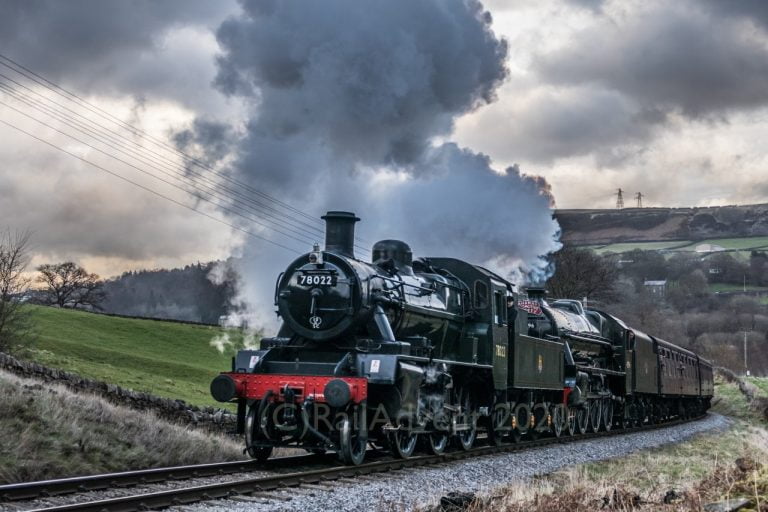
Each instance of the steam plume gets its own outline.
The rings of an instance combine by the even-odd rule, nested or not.
[[[507,76],[505,64],[508,46],[491,31],[491,18],[478,1],[394,0],[363,2],[350,0],[306,1],[244,0],[241,14],[225,21],[216,32],[222,50],[215,86],[223,93],[245,99],[250,108],[244,136],[237,142],[233,173],[251,185],[317,213],[327,209],[353,209],[364,219],[360,226],[367,238],[402,238],[410,243],[417,255],[446,255],[486,264],[507,275],[545,273],[544,256],[557,248],[558,227],[549,210],[552,199],[544,179],[525,176],[515,167],[497,173],[488,158],[447,142],[456,118],[494,100],[494,92]],[[274,277],[291,259],[262,245],[245,245],[239,271],[245,279],[244,293],[250,302],[269,304]],[[202,133],[182,137],[204,146],[221,147],[212,130]]]

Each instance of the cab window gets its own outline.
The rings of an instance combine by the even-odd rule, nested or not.
[[[494,313],[494,323],[501,325],[506,324],[507,309],[506,307],[504,294],[499,291],[494,291]]]
[[[480,280],[476,281],[474,286],[475,296],[475,307],[479,309],[483,309],[488,307],[489,296],[488,293],[488,285]]]

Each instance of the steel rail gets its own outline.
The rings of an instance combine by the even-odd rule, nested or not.
[[[550,437],[523,443],[485,446],[465,451],[450,452],[440,455],[426,455],[413,457],[406,459],[394,459],[367,463],[359,466],[341,466],[300,472],[279,474],[245,479],[114,498],[35,509],[29,512],[69,512],[73,511],[128,512],[156,509],[261,492],[278,490],[302,485],[412,468],[501,453],[524,451],[552,444],[563,444],[622,434],[626,434],[675,426],[705,417],[701,416],[692,420],[677,420],[665,423],[589,433],[581,435],[560,437]]]
[[[171,480],[180,480],[262,470],[287,465],[322,462],[325,457],[321,455],[298,455],[300,456],[279,457],[263,462],[248,460],[178,466],[102,474],[10,484],[0,486],[0,503],[100,490],[163,482]]]

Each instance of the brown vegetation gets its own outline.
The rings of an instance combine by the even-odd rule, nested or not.
[[[479,512],[559,512],[605,510],[614,511],[702,511],[707,504],[726,499],[744,498],[750,501],[750,508],[744,510],[768,511],[768,431],[765,424],[749,406],[746,395],[739,390],[736,382],[727,382],[719,377],[716,393],[718,402],[714,408],[722,413],[732,413],[738,420],[729,431],[700,435],[687,442],[637,453],[624,458],[581,465],[527,481],[513,483],[476,498],[464,510]]]
[[[154,467],[242,459],[241,444],[227,437],[190,429],[164,421],[151,412],[139,411],[113,405],[94,395],[76,394],[61,386],[40,383],[34,380],[22,378],[0,371],[0,483],[6,483]]]

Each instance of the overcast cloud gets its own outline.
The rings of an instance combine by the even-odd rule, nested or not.
[[[438,229],[425,231],[395,215],[381,216],[382,208],[431,219],[446,219],[433,195],[443,196],[442,207],[459,204],[476,219],[482,218],[481,206],[496,202],[537,210],[548,201],[547,185],[559,207],[611,207],[615,188],[645,193],[645,205],[709,205],[768,201],[768,151],[761,142],[768,137],[768,12],[765,1],[615,1],[457,2],[195,2],[18,1],[5,2],[0,24],[2,52],[126,120],[258,188],[318,214],[326,207],[349,208],[364,212],[363,235],[408,237],[418,252],[430,252],[442,240],[457,241]],[[268,258],[286,258],[257,242],[244,250],[242,234],[146,193],[0,125],[0,223],[36,231],[37,260],[72,258],[88,263],[97,272],[112,274],[127,268],[180,264],[249,250]],[[487,240],[489,257],[510,250],[529,262],[551,249],[554,226],[538,215],[528,221],[548,236],[529,240],[525,231],[457,232],[477,234],[468,257],[483,258],[477,250]],[[0,106],[1,117],[180,200],[185,196]],[[513,209],[503,210],[510,227],[518,218]],[[207,213],[220,215],[220,210],[199,201]],[[524,175],[545,177],[545,184]]]

